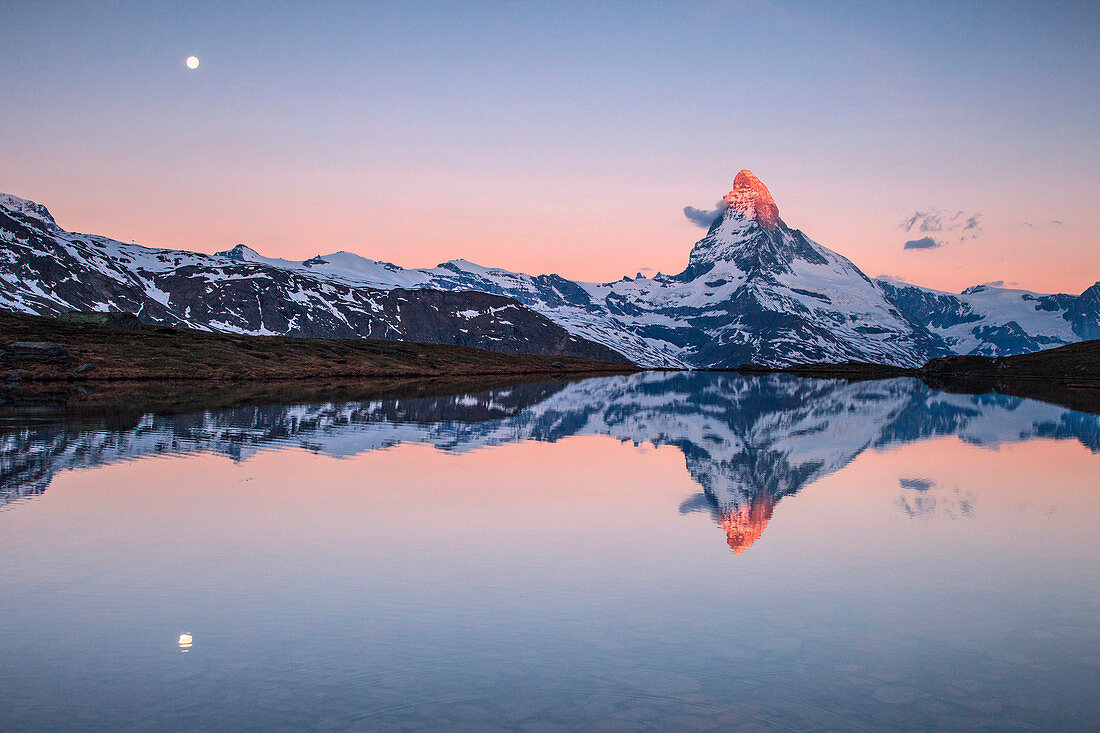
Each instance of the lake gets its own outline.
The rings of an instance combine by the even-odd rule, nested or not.
[[[1085,729],[1100,727],[1100,417],[1014,396],[941,393],[913,379],[854,382],[712,373],[652,373],[513,386],[441,396],[343,401],[308,400],[171,414],[7,422],[0,444],[0,729],[694,730]]]

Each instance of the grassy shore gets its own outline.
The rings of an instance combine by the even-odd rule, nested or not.
[[[159,380],[178,382],[265,382],[282,380],[451,378],[483,376],[554,375],[577,373],[623,373],[636,370],[631,366],[570,357],[509,354],[457,346],[381,340],[297,338],[278,336],[246,336],[144,325],[128,320],[87,317],[70,320],[39,317],[0,310],[0,378],[13,383],[140,381]]]

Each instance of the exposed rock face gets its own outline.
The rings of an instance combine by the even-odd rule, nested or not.
[[[746,169],[742,169],[735,178],[733,188],[725,198],[728,209],[734,209],[738,211],[746,218],[755,220],[760,226],[766,229],[774,229],[782,224],[778,209],[768,189],[752,172]]]
[[[1100,338],[1100,281],[1083,292],[1066,311],[1065,318],[1072,324],[1073,332],[1083,339],[1095,339]]]
[[[23,362],[58,363],[68,361],[71,357],[67,350],[62,345],[49,342],[16,341],[8,344],[6,356],[12,361]]]

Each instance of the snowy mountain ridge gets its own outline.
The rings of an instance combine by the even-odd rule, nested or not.
[[[452,259],[433,268],[407,269],[342,251],[297,262],[265,258],[242,244],[218,255],[379,288],[416,287],[449,290],[476,290],[506,295],[541,313],[570,332],[609,346],[645,367],[735,367],[748,362],[778,365],[801,362],[858,359],[914,366],[943,351],[927,333],[907,321],[883,295],[879,287],[847,260],[786,226],[767,188],[749,171],[740,172],[725,199],[726,209],[691,252],[687,268],[680,275],[630,278],[611,283],[574,282],[557,275],[534,276]]]
[[[385,288],[471,289],[510,295],[570,331],[608,345],[645,366],[735,367],[747,361],[772,365],[854,359],[911,366],[948,353],[1009,355],[1100,337],[1100,286],[1080,295],[1048,295],[984,285],[954,294],[868,277],[849,260],[785,225],[767,188],[751,171],[743,170],[724,199],[725,209],[691,251],[686,269],[679,274],[621,279],[612,283],[573,282],[556,275],[532,276],[455,259],[432,268],[409,269],[342,251],[299,262],[267,259],[243,245],[221,254]]]
[[[1080,295],[1042,295],[982,286],[958,295],[868,277],[850,261],[786,225],[767,187],[751,171],[741,170],[707,234],[691,249],[685,269],[677,275],[629,278],[610,283],[576,282],[557,275],[528,275],[454,259],[431,268],[408,268],[342,251],[298,261],[269,258],[242,244],[213,255],[149,248],[61,230],[43,206],[12,196],[0,196],[0,238],[12,245],[0,264],[0,306],[49,315],[70,310],[131,310],[148,320],[216,330],[258,334],[400,336],[417,330],[407,321],[402,328],[362,325],[365,316],[383,310],[384,293],[477,292],[509,299],[552,323],[577,342],[593,342],[642,366],[731,368],[750,362],[769,366],[854,360],[912,366],[952,352],[1003,356],[1100,336],[1100,284]],[[447,321],[461,334],[464,313],[497,313],[483,308],[455,310]],[[96,287],[75,287],[73,280],[98,280]],[[435,328],[431,340],[445,337]]]
[[[919,320],[954,353],[999,356],[1030,352],[1092,338],[1100,338],[1100,284],[1094,285],[1078,296],[1063,294],[1046,295],[1024,290],[984,285],[971,286],[958,295],[880,278],[879,284],[899,306]]]
[[[623,363],[627,359],[611,349],[571,334],[539,314],[506,297],[483,292],[431,290],[380,289],[240,258],[144,247],[99,236],[66,232],[57,226],[44,206],[6,195],[0,201],[0,308],[53,317],[72,311],[130,311],[146,322],[231,333],[317,337],[355,337],[453,344],[502,352],[576,356]]]

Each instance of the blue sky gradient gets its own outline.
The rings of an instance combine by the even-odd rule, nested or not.
[[[953,290],[996,277],[1034,289],[1079,291],[1100,277],[1098,140],[1100,4],[1092,3],[552,3],[247,3],[137,3],[6,3],[0,6],[0,34],[5,58],[0,77],[0,189],[46,203],[64,226],[152,244],[214,251],[242,241],[267,254],[299,258],[342,249],[415,267],[453,258],[588,279],[613,279],[646,266],[676,272],[700,231],[683,214],[684,205],[708,208],[728,189],[737,170],[750,167],[771,188],[785,220],[868,270]],[[929,207],[981,216],[983,236],[941,247],[905,250],[904,220]],[[202,61],[196,72],[183,65],[192,53]]]

